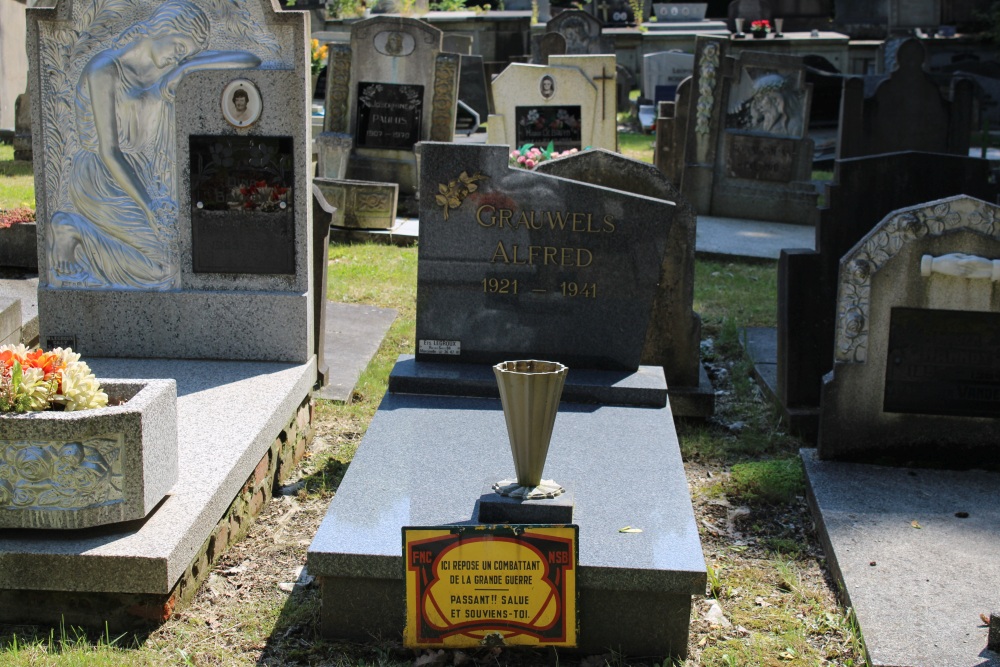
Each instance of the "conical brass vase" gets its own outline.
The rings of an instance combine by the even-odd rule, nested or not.
[[[542,474],[554,424],[568,368],[560,363],[534,360],[505,361],[494,366],[506,423],[517,479],[498,482],[493,488],[502,495],[527,499],[554,497],[565,490],[552,480],[542,480]]]

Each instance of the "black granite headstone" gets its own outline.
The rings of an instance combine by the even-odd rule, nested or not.
[[[546,358],[572,367],[631,371],[639,366],[668,235],[673,222],[674,205],[670,202],[509,167],[509,148],[491,145],[462,145],[426,142],[417,146],[421,156],[420,264],[418,270],[416,351],[417,361],[492,363],[521,358]]]
[[[190,138],[191,223],[192,271],[199,273],[295,274],[294,175],[293,137],[215,136],[194,136]]]
[[[420,134],[424,89],[423,85],[402,85],[398,84],[361,82],[358,86],[358,118],[356,140],[357,146],[366,148],[411,149],[420,138]]]

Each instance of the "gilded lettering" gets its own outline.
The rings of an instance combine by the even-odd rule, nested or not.
[[[511,263],[506,252],[502,241],[500,241],[497,246],[493,255],[490,262],[496,263],[499,257],[503,263]]]
[[[484,204],[477,209],[476,214],[476,219],[479,224],[484,227],[491,227],[496,224],[495,207],[489,204]],[[482,214],[484,210],[489,210],[489,222],[484,222],[482,218]]]
[[[603,222],[603,227],[604,231],[608,233],[612,233],[616,230],[616,226],[614,221],[614,217],[610,215],[605,215]]]

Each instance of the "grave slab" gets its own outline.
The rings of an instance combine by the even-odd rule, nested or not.
[[[844,603],[854,609],[872,667],[1000,667],[1000,654],[986,649],[988,629],[979,616],[997,609],[996,591],[1000,588],[1000,561],[990,557],[1000,537],[1000,473],[977,470],[951,471],[889,467],[819,460],[815,449],[802,449],[801,453],[808,484],[808,498],[832,573],[843,587]]]
[[[175,379],[177,388],[178,480],[162,503],[146,519],[113,526],[55,534],[47,531],[5,530],[0,535],[0,595],[15,591],[72,591],[84,594],[117,593],[167,594],[173,589],[265,453],[308,395],[316,376],[315,360],[305,363],[197,361],[90,358],[86,359],[98,378]],[[25,620],[16,608],[0,604],[0,620],[17,622]],[[218,418],[238,408],[241,416],[238,420]]]
[[[604,652],[610,645],[631,656],[685,655],[692,595],[704,593],[705,567],[670,409],[570,403],[564,400],[557,415],[544,473],[575,493],[574,521],[580,528],[578,587],[580,653]],[[478,502],[483,486],[509,476],[513,468],[500,400],[485,398],[387,393],[308,552],[308,570],[323,581],[322,631],[326,636],[365,640],[373,636],[398,637],[404,626],[404,593],[401,528],[405,526],[471,525],[478,522]],[[643,529],[641,533],[620,533],[626,525]],[[629,461],[627,466],[608,465],[613,452],[614,460]]]
[[[397,310],[357,304],[342,304],[327,301],[326,328],[324,338],[325,356],[330,362],[330,376],[326,386],[315,393],[317,398],[346,402],[350,397],[359,376],[376,352],[397,315]]]

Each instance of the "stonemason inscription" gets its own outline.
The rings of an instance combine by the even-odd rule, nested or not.
[[[727,144],[726,167],[728,176],[762,181],[789,182],[795,178],[797,140],[734,134],[729,137]]]
[[[417,311],[417,359],[493,363],[526,354],[541,355],[574,368],[638,369],[674,207],[671,202],[509,167],[507,146],[464,146],[425,142],[420,145],[422,169]]]
[[[515,108],[517,128],[515,144],[519,147],[529,143],[544,146],[552,141],[556,150],[566,150],[572,148],[581,148],[581,108],[578,104],[570,106],[536,106],[524,107],[520,106]]]
[[[420,138],[420,134],[424,88],[422,85],[405,85],[386,83],[370,83],[360,82],[358,86],[358,124],[356,140],[358,147],[394,149],[411,149]]]
[[[883,410],[890,412],[987,417],[1000,417],[1000,313],[903,308],[893,308],[891,314]]]

